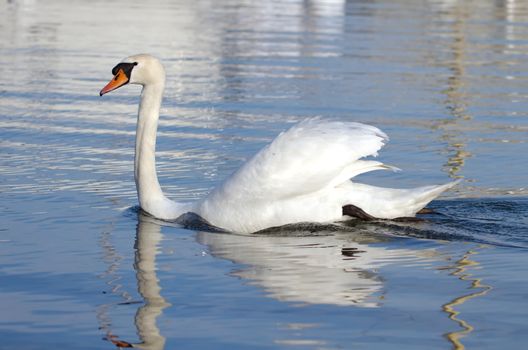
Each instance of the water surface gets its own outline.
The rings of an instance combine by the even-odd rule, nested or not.
[[[150,1],[15,1],[0,1],[0,210],[0,349],[109,349],[134,343],[148,349],[392,349],[481,349],[518,348],[527,341],[528,245],[528,114],[526,89],[528,65],[528,7],[519,1],[470,2],[440,1]],[[190,230],[150,218],[137,209],[132,167],[138,88],[131,86],[101,98],[97,94],[111,76],[110,69],[124,57],[146,51],[163,59],[167,73],[166,97],[161,113],[157,158],[159,177],[165,192],[176,201],[200,198],[282,130],[308,116],[360,121],[378,126],[390,135],[391,141],[380,153],[379,160],[405,170],[398,173],[370,173],[357,180],[390,187],[409,187],[462,179],[461,185],[430,205],[439,213],[427,216],[423,222],[350,222],[337,227],[296,226],[256,235],[236,235]]]

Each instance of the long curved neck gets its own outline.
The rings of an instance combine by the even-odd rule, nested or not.
[[[139,108],[136,135],[136,140],[134,170],[136,186],[139,203],[142,209],[154,216],[158,218],[167,220],[176,219],[181,215],[190,210],[192,204],[176,202],[170,200],[164,196],[159,183],[156,171],[155,155],[156,139],[160,107],[164,88],[164,78],[161,78],[157,83],[144,85],[142,90]]]
[[[136,187],[140,206],[149,213],[156,215],[151,209],[155,202],[161,200],[165,199],[160,186],[156,172],[155,156],[156,136],[158,124],[159,114],[164,87],[164,81],[154,84],[144,85],[141,95],[141,99],[139,108],[136,135],[135,158],[134,168]]]

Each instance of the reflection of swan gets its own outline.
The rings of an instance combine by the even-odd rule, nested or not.
[[[365,239],[364,235],[356,236],[350,233],[299,237],[267,235],[249,236],[200,232],[198,238],[199,242],[206,245],[214,256],[230,260],[247,266],[232,273],[264,288],[271,297],[284,301],[314,304],[329,304],[345,306],[376,307],[380,305],[384,292],[384,281],[378,274],[377,269],[391,262],[404,260],[429,259],[435,255],[434,251],[426,250],[419,252],[406,249],[387,249],[383,247],[369,244],[360,244],[354,240]],[[380,239],[372,236],[370,243]]]
[[[160,294],[161,289],[156,274],[156,256],[158,253],[158,245],[162,238],[159,225],[150,221],[151,219],[140,212],[138,215],[138,221],[135,246],[136,250],[134,264],[138,286],[138,290],[144,300],[145,304],[138,309],[135,318],[135,323],[141,343],[132,344],[121,340],[117,340],[116,337],[109,337],[112,342],[120,347],[131,347],[152,350],[164,350],[165,338],[161,335],[156,323],[156,319],[161,315],[164,309],[170,306]]]
[[[145,305],[138,309],[135,319],[138,334],[143,343],[134,345],[134,347],[145,348],[151,350],[164,349],[165,339],[160,333],[156,323],[156,319],[169,304],[165,300],[160,293],[161,289],[156,274],[156,264],[155,260],[158,253],[158,245],[162,238],[160,231],[160,226],[155,223],[149,222],[147,217],[143,213],[138,213],[138,221],[136,243],[135,266],[139,292],[145,300]]]
[[[377,128],[359,123],[330,121],[314,118],[303,121],[277,137],[273,142],[258,153],[204,199],[195,203],[176,203],[163,196],[157,177],[155,163],[155,145],[158,119],[165,79],[164,68],[158,60],[148,55],[137,55],[127,58],[113,69],[114,78],[100,91],[102,95],[128,83],[143,85],[139,110],[136,136],[135,177],[140,206],[147,212],[160,219],[176,219],[187,212],[194,212],[215,226],[238,232],[253,232],[269,227],[300,222],[331,222],[341,220],[344,214],[354,216],[384,218],[388,219],[405,216],[413,216],[440,193],[454,185],[430,186],[407,190],[381,188],[350,182],[350,178],[368,171],[393,168],[376,161],[359,159],[366,156],[375,155],[388,137]]]

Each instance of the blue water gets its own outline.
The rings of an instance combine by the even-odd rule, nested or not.
[[[281,1],[259,2],[229,1],[11,1],[0,3],[0,349],[110,349],[136,343],[148,349],[478,349],[521,348],[528,339],[526,324],[528,317],[528,115],[526,85],[528,66],[528,5],[517,1],[473,2],[439,1]],[[132,168],[138,89],[131,86],[101,98],[97,94],[111,76],[110,69],[125,56],[149,51],[163,60],[167,73],[166,95],[161,113],[157,157],[159,178],[169,198],[189,201],[205,194],[278,133],[306,116],[362,121],[379,127],[392,138],[380,153],[379,160],[405,170],[398,173],[372,173],[359,176],[358,181],[390,187],[411,187],[463,179],[460,185],[431,204],[435,211],[419,222],[350,222],[335,226],[300,225],[247,236],[189,229],[149,217],[138,210]]]

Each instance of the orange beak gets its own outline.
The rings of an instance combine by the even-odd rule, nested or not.
[[[129,79],[122,69],[119,69],[119,70],[112,80],[100,91],[100,96],[101,96],[122,86],[128,83]]]

